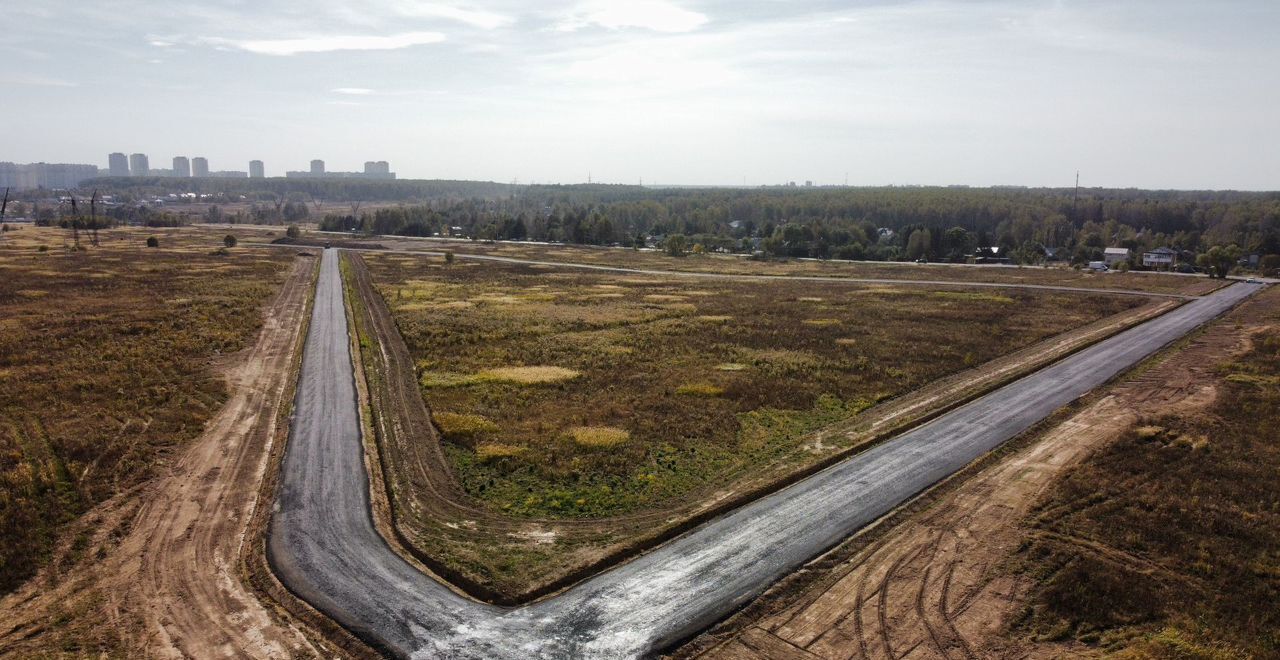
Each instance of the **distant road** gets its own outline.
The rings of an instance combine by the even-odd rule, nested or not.
[[[964,288],[989,288],[1022,289],[1122,295],[1190,300],[1200,296],[1182,294],[1123,289],[1078,287],[1021,283],[978,282],[951,280],[939,280],[892,278],[862,278],[837,276],[740,274],[638,268],[585,263],[538,260],[456,252],[454,258],[522,265],[542,266],[668,277],[696,278],[738,281],[804,281],[833,283]],[[344,248],[376,254],[402,254],[443,257],[445,253],[427,250]],[[267,243],[245,243],[254,247],[272,247],[296,249],[316,246],[307,246]]]
[[[468,600],[410,566],[393,552],[373,528],[336,250],[325,250],[298,389],[294,422],[281,477],[281,487],[268,541],[268,558],[286,587],[373,645],[393,655],[432,658],[630,658],[652,654],[695,634],[749,601],[770,584],[925,489],[1038,422],[1056,410],[1231,307],[1262,287],[1237,283],[1191,302],[1165,315],[1117,335],[778,492],[714,520],[640,557],[585,581],[560,594],[525,607],[501,608]]]

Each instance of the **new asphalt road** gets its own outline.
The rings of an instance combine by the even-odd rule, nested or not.
[[[411,567],[390,549],[372,524],[337,251],[325,250],[297,393],[295,415],[268,541],[268,558],[286,587],[373,645],[393,655],[426,658],[627,658],[649,655],[690,636],[741,606],[776,580],[926,488],[954,472],[1125,369],[1226,310],[1261,287],[1242,283],[1229,286],[1076,354],[778,492],[714,520],[658,548],[550,598],[519,608],[501,608],[471,601]]]

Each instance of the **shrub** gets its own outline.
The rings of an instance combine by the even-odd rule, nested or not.
[[[146,238],[146,246],[149,248],[158,248],[160,244],[158,238],[154,236]]]
[[[50,246],[46,245],[41,245],[36,249],[40,252],[48,252]]]
[[[234,248],[237,244],[237,240],[235,236],[229,234],[224,237],[223,241],[225,248]]]
[[[444,255],[444,259],[446,263],[450,264],[454,263],[455,257],[454,253],[451,251],[446,251]]]
[[[296,225],[289,225],[286,231],[286,237],[291,238],[298,238],[301,236],[301,232],[300,228]]]

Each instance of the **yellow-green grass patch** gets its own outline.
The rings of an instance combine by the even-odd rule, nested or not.
[[[445,439],[454,441],[461,440],[472,440],[481,434],[497,432],[500,428],[496,423],[482,416],[474,414],[445,412],[437,412],[432,415],[433,421]]]
[[[724,388],[708,382],[695,382],[681,385],[674,391],[679,395],[712,397],[721,396],[724,392]]]
[[[454,387],[488,383],[499,383],[523,385],[544,384],[571,380],[580,376],[580,372],[567,368],[555,366],[524,366],[522,367],[505,367],[486,370],[470,374],[440,371],[425,371],[420,377],[421,385],[430,388]]]
[[[570,428],[567,433],[577,445],[590,448],[607,448],[616,446],[626,442],[630,439],[630,434],[627,430],[615,427],[599,426],[584,426]]]
[[[489,462],[501,459],[519,457],[527,451],[527,448],[515,445],[500,443],[485,443],[476,447],[476,455],[478,460],[482,462]]]
[[[965,292],[939,291],[931,293],[933,297],[951,300],[955,300],[975,302],[991,302],[1005,304],[1010,304],[1016,302],[1013,298],[996,294],[981,292]]]

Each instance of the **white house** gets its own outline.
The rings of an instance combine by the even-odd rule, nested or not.
[[[1109,267],[1129,259],[1131,251],[1127,248],[1117,247],[1109,247],[1104,249],[1104,261]]]
[[[1144,252],[1142,258],[1142,265],[1148,267],[1162,267],[1166,268],[1170,267],[1176,262],[1177,256],[1177,252],[1171,248],[1165,247],[1160,247],[1150,251]]]

